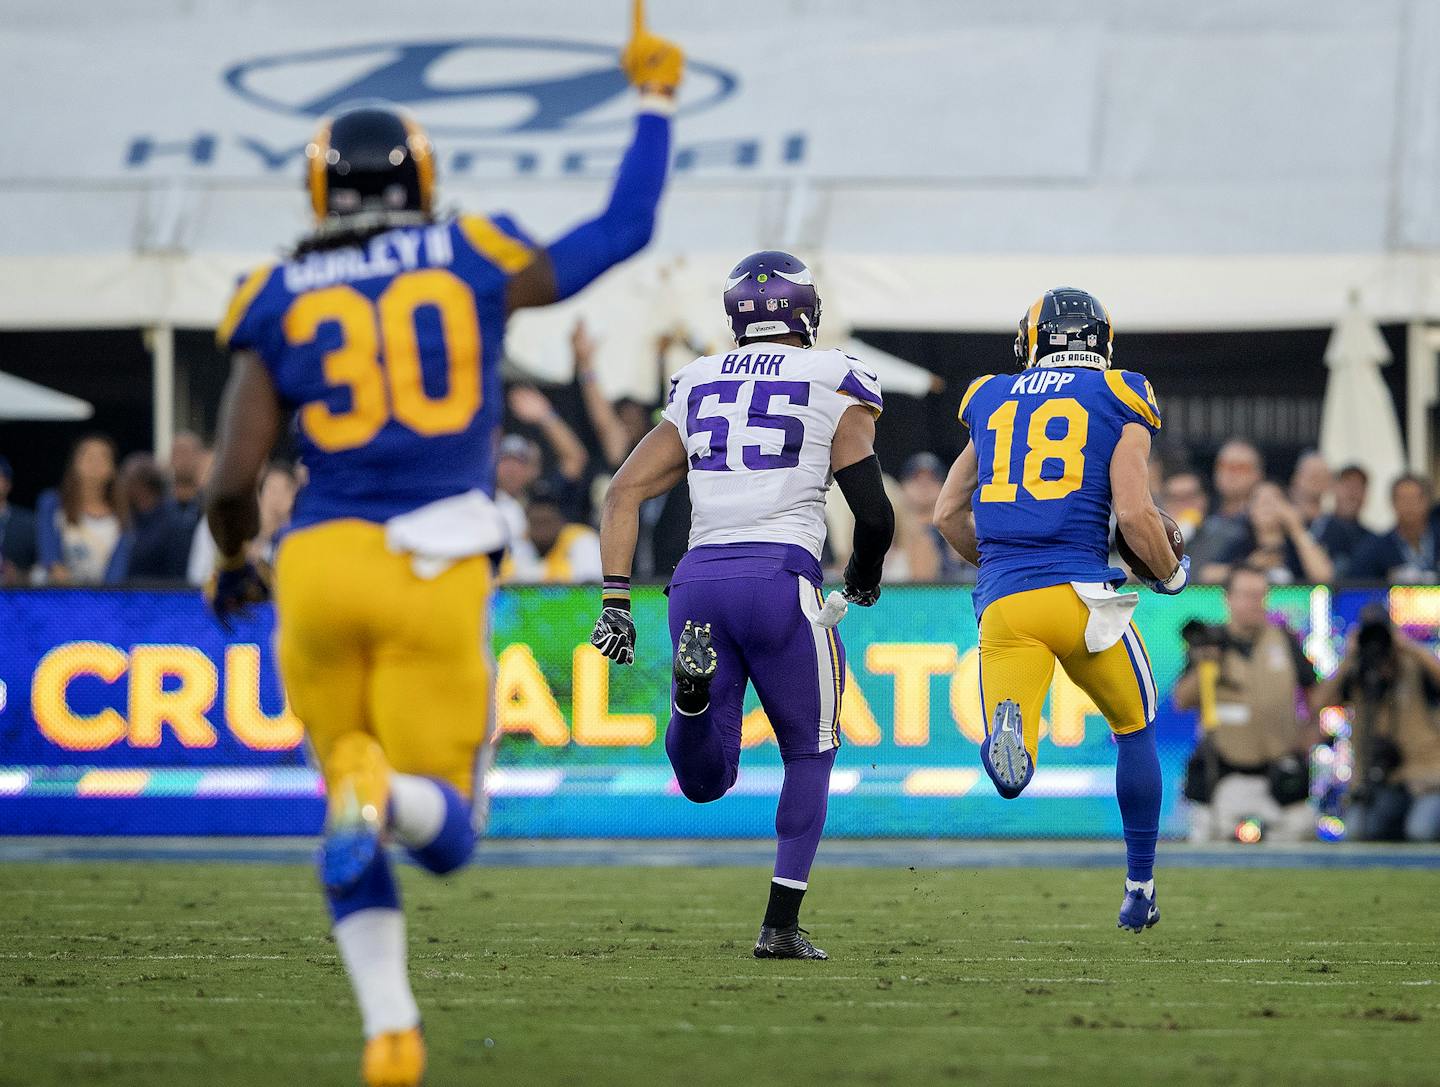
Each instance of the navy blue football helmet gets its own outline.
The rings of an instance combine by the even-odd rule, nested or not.
[[[781,251],[763,251],[751,254],[738,263],[728,276],[723,298],[730,329],[737,343],[791,333],[801,335],[807,348],[813,345],[820,321],[821,302],[809,268],[795,256]]]
[[[325,120],[305,150],[308,162],[307,185],[317,223],[360,215],[393,221],[394,226],[431,215],[436,164],[430,142],[421,126],[401,110],[380,104],[349,109]]]
[[[1014,345],[1015,356],[1022,369],[1038,366],[1085,366],[1108,370],[1113,357],[1113,328],[1108,312],[1098,299],[1086,291],[1069,287],[1059,287],[1048,291],[1033,303],[1021,319]]]

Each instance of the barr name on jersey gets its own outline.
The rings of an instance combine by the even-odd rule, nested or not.
[[[731,353],[723,359],[720,371],[722,375],[737,374],[755,376],[779,376],[781,365],[786,356],[780,353],[765,353],[747,354]]]

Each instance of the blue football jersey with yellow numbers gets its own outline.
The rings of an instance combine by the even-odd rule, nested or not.
[[[1153,433],[1162,425],[1154,392],[1146,378],[1134,372],[1076,367],[1036,367],[1019,374],[982,376],[972,383],[962,399],[959,418],[968,427],[978,460],[978,486],[972,502],[981,561],[974,598],[977,617],[994,599],[1067,582],[1120,582],[1126,574],[1108,562],[1111,509],[1110,461],[1125,424],[1138,423]]]
[[[299,453],[310,477],[295,506],[294,528],[347,517],[379,522],[434,501],[474,489],[493,491],[495,433],[502,414],[501,357],[506,318],[506,282],[535,256],[532,244],[508,220],[467,215],[452,221],[394,229],[374,236],[361,245],[314,251],[258,269],[242,280],[217,334],[222,348],[254,351],[266,365],[282,402],[294,411]]]

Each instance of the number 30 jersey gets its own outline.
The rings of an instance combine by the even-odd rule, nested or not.
[[[853,358],[837,350],[808,349],[758,341],[725,353],[698,358],[673,377],[664,417],[678,429],[689,459],[688,478],[693,510],[689,547],[739,542],[772,542],[799,545],[819,560],[825,537],[825,496],[831,484],[831,445],[841,417],[848,408],[860,404],[879,416],[883,406],[878,377]]]
[[[978,484],[972,503],[982,564],[974,596],[977,617],[997,598],[1068,582],[1123,582],[1125,572],[1108,564],[1111,506],[1110,461],[1125,424],[1138,423],[1154,434],[1162,425],[1153,389],[1143,375],[1125,371],[1070,367],[1036,367],[1019,374],[982,376],[972,383],[961,400],[960,419],[968,427],[978,460]]]
[[[502,406],[500,363],[506,316],[506,281],[533,259],[533,248],[508,221],[467,215],[456,220],[386,231],[360,244],[316,251],[258,269],[242,281],[217,334],[222,349],[255,351],[266,366],[282,403],[295,411],[296,440],[310,479],[295,503],[296,528],[332,519],[353,518],[378,522],[468,490],[493,490],[495,432]]]

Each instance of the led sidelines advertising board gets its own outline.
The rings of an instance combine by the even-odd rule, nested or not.
[[[265,607],[227,634],[193,592],[10,590],[0,596],[0,833],[307,834],[317,831],[322,816],[321,785],[307,760],[301,723],[288,711],[273,662],[273,614]],[[716,804],[693,805],[680,795],[664,753],[671,653],[660,589],[637,589],[634,607],[640,643],[634,668],[613,667],[586,644],[598,601],[593,587],[523,587],[498,592],[493,610],[498,758],[489,779],[490,834],[503,837],[765,837],[771,834],[782,763],[753,691],[747,698],[741,776],[731,793]],[[980,769],[976,745],[982,737],[976,628],[968,588],[900,585],[888,589],[876,609],[852,608],[839,628],[847,653],[847,681],[826,831],[838,836],[1091,837],[1119,834],[1113,784],[1113,743],[1106,722],[1060,669],[1042,723],[1039,773],[1020,802],[1001,801]],[[1178,598],[1145,597],[1136,613],[1161,693],[1156,724],[1167,784],[1162,829],[1171,836],[1185,832],[1179,778],[1194,741],[1195,717],[1172,709],[1169,694],[1184,665],[1181,626],[1192,617],[1218,622],[1224,611],[1219,589],[1193,588]],[[1305,637],[1307,650],[1323,672],[1331,669],[1342,632],[1371,593],[1295,587],[1274,590],[1270,609]],[[1430,626],[1436,590],[1394,590],[1396,619]]]

